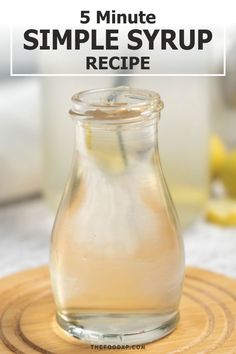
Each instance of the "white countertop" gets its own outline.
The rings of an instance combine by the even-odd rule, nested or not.
[[[0,209],[0,277],[11,273],[31,267],[34,267],[48,263],[49,253],[50,234],[54,217],[54,212],[50,210],[41,198],[2,207]],[[184,237],[186,258],[186,264],[199,267],[204,268],[225,274],[236,278],[236,228],[222,228],[214,225],[208,224],[199,219],[189,230],[184,233]]]

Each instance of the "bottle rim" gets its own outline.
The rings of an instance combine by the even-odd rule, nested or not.
[[[77,93],[72,96],[72,107],[69,113],[72,118],[81,121],[91,121],[96,123],[121,124],[148,120],[159,116],[159,113],[164,106],[159,94],[154,91],[143,89],[139,89],[127,86],[118,86],[118,87],[94,89],[84,91]]]

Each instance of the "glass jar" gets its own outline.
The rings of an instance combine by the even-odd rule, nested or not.
[[[178,320],[178,308],[184,276],[184,256],[182,239],[176,214],[161,168],[157,140],[157,123],[163,105],[159,95],[155,92],[124,87],[86,91],[73,96],[70,114],[75,122],[76,138],[72,170],[61,201],[53,229],[51,252],[51,277],[57,309],[57,321],[62,328],[75,337],[95,344],[139,344],[153,341],[166,335],[174,329]]]

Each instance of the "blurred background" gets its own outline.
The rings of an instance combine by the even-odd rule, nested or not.
[[[184,235],[187,264],[206,268],[236,277],[236,262],[235,258],[236,246],[236,34],[232,29],[227,35],[227,77],[118,77],[15,77],[9,77],[9,34],[8,29],[1,28],[0,35],[1,50],[0,63],[0,160],[1,164],[0,187],[0,276],[19,270],[48,262],[50,234],[56,211],[70,167],[73,149],[74,127],[68,116],[71,95],[76,92],[92,88],[126,85],[154,90],[160,93],[165,105],[159,126],[160,153],[164,172],[179,215]],[[27,64],[29,71],[37,71],[41,66],[48,67],[43,57],[32,57],[32,61]],[[221,54],[216,52],[214,59],[209,65],[215,65],[215,71],[220,72]]]

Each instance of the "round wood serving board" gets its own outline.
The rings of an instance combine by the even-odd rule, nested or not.
[[[50,354],[57,354],[118,353],[123,353],[174,354],[180,353],[193,354],[208,353],[231,354],[236,353],[236,281],[221,275],[198,269],[187,269],[184,289],[180,309],[180,321],[175,331],[167,337],[153,343],[145,345],[145,349],[94,349],[89,345],[70,337],[58,328],[55,319],[55,308],[50,287],[48,270],[45,266],[16,274],[0,280],[0,354],[16,353],[21,354],[33,354],[37,353]]]

